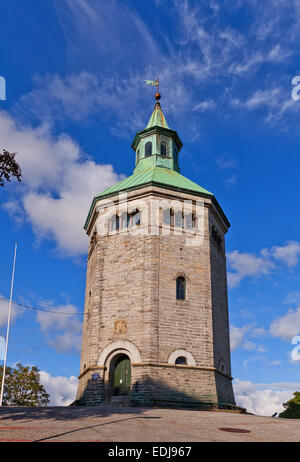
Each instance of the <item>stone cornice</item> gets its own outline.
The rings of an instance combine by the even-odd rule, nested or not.
[[[214,367],[204,366],[179,365],[171,364],[167,363],[151,362],[141,362],[139,363],[131,363],[132,367],[164,367],[176,369],[202,370],[212,371],[217,373],[231,380],[234,378],[225,373]],[[78,379],[82,378],[85,375],[89,372],[92,372],[100,370],[107,370],[106,366],[90,366],[84,370],[80,375],[79,373]]]
[[[132,367],[143,367],[147,366],[154,367],[165,367],[177,369],[182,369],[199,370],[203,370],[212,371],[218,373],[223,376],[230,379],[231,381],[234,378],[214,367],[204,366],[179,365],[171,364],[167,363],[151,362],[142,362],[140,363],[132,363]]]
[[[87,234],[89,234],[92,227],[95,222],[95,214],[93,213],[97,202],[103,202],[103,206],[105,207],[105,201],[114,201],[117,203],[122,203],[122,194],[126,193],[127,200],[132,200],[138,198],[143,198],[152,195],[157,196],[162,196],[166,198],[174,199],[174,191],[182,195],[182,197],[175,196],[179,200],[195,200],[199,197],[206,199],[205,206],[209,206],[212,213],[225,233],[226,233],[230,225],[228,220],[215,197],[194,191],[185,190],[177,187],[165,187],[167,186],[159,183],[151,182],[148,184],[144,184],[139,187],[128,188],[126,191],[114,192],[98,198],[94,198],[89,215],[86,222],[85,227]]]

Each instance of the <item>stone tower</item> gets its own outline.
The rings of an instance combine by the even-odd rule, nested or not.
[[[94,197],[84,228],[90,238],[88,254],[80,375],[76,402],[81,405],[96,405],[110,401],[120,401],[129,405],[179,407],[233,407],[235,403],[232,386],[230,355],[225,248],[225,235],[230,225],[214,195],[180,174],[178,156],[182,143],[176,131],[170,129],[162,111],[157,93],[154,110],[146,128],[136,133],[132,146],[135,153],[135,169],[131,176]]]

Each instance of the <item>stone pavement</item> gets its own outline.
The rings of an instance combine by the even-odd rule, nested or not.
[[[6,407],[0,408],[0,442],[104,442],[238,442],[258,442],[289,441],[300,442],[300,420],[294,420],[255,416],[248,414],[242,414],[225,411],[204,411],[149,408],[124,408],[112,406],[101,406],[99,407]],[[244,432],[239,434],[237,430]]]

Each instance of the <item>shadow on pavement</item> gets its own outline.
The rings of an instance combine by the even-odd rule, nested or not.
[[[133,417],[106,422],[99,424],[73,429],[62,433],[60,433],[43,438],[35,440],[32,441],[35,442],[39,442],[48,441],[52,439],[53,438],[55,438],[67,435],[81,431],[86,430],[93,429],[97,429],[97,427],[100,427],[117,423],[124,422],[137,419],[161,419],[161,417],[141,416],[135,416],[137,417]]]
[[[101,406],[97,407],[82,407],[78,406],[74,407],[15,407],[3,406],[0,410],[0,426],[2,421],[8,420],[19,421],[50,420],[57,421],[73,421],[87,419],[106,417],[110,415],[116,414],[120,415],[125,414],[139,415],[147,411],[148,409],[132,407]]]

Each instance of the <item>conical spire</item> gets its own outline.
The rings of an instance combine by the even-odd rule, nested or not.
[[[170,129],[165,118],[160,105],[159,100],[162,96],[157,92],[155,96],[155,97],[157,101],[155,105],[154,109],[147,126],[146,128],[150,128],[156,126],[162,127],[165,128]]]
[[[136,154],[135,157],[135,166],[134,173],[137,173],[143,170],[146,170],[155,166],[180,172],[178,157],[179,152],[182,146],[182,143],[176,131],[170,129],[162,111],[159,101],[161,97],[158,91],[155,95],[156,103],[152,114],[146,128],[137,132],[133,141],[132,147]]]

